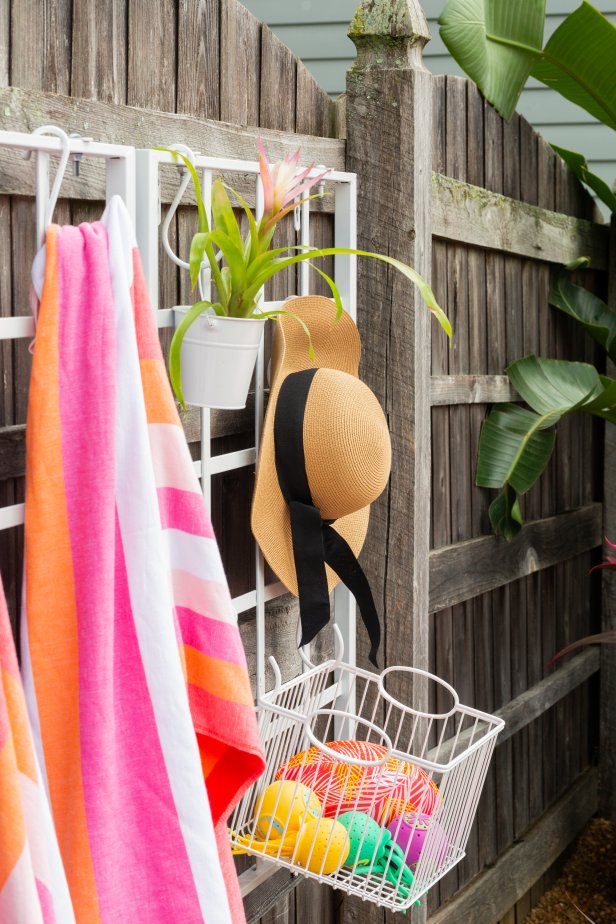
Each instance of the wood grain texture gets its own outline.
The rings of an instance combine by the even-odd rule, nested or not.
[[[25,0],[25,2],[11,2],[10,7],[10,84],[21,87],[45,90],[55,93],[68,93],[70,88],[71,54],[70,38],[71,0]]]
[[[255,126],[259,124],[260,52],[261,25],[249,11],[236,0],[224,0],[221,6],[220,37],[221,56],[220,63],[220,118],[224,121],[234,123],[241,126]]]
[[[220,114],[220,0],[178,0],[178,63],[176,105],[177,112],[185,113],[197,118],[218,119]]]
[[[116,106],[101,101],[76,99],[50,93],[25,91],[17,86],[0,90],[0,128],[28,132],[45,120],[61,124],[69,131],[88,132],[98,140],[147,147],[180,138],[191,148],[217,156],[255,159],[255,132],[244,127],[222,123],[209,119],[198,120],[184,114],[138,109],[132,106]],[[263,128],[260,133],[271,160],[278,160],[286,153],[293,153],[300,145],[303,157],[309,162],[326,163],[333,170],[345,170],[345,142],[338,139],[284,134]],[[100,188],[88,196],[87,185],[84,181],[79,189],[79,198],[100,198]],[[23,182],[24,176],[15,173],[15,184]],[[30,179],[30,186],[20,188],[27,194],[34,188]],[[67,192],[71,186],[71,178],[67,178]],[[17,194],[18,188],[6,190]]]
[[[128,69],[127,102],[130,106],[174,112],[176,102],[176,37],[177,21],[175,13],[175,0],[159,0],[155,3],[145,3],[140,0],[128,0]]]
[[[430,402],[432,406],[460,404],[481,404],[517,401],[521,400],[506,375],[460,374],[432,376],[430,384]]]
[[[470,540],[430,552],[430,611],[434,612],[506,584],[600,545],[602,533],[602,504],[593,503],[573,511],[542,520],[526,523],[516,540],[509,543],[496,536],[487,536]]]
[[[103,3],[93,0],[73,0],[72,23],[71,96],[98,99],[111,103],[126,103],[127,93],[127,45],[126,22],[128,0],[107,0]]]
[[[608,231],[605,226],[526,204],[510,197],[485,190],[436,173],[433,178],[433,227],[435,236],[485,248],[561,264],[574,259],[581,254],[590,255],[594,268],[605,269],[607,265]]]
[[[597,809],[598,801],[597,787],[598,777],[596,770],[590,770],[580,778],[552,808],[513,846],[508,849],[490,869],[486,871],[428,920],[433,924],[496,924],[526,893],[536,881],[557,859],[562,852],[574,839]]]
[[[296,116],[296,60],[290,51],[264,23],[261,34],[261,52],[259,125],[263,127],[293,132],[295,128]]]
[[[428,559],[430,516],[430,447],[429,389],[431,321],[416,291],[381,263],[364,261],[358,265],[358,324],[363,341],[363,376],[385,409],[392,440],[392,475],[388,489],[374,507],[371,530],[362,556],[366,572],[382,610],[384,664],[409,663],[419,667],[428,667]],[[359,248],[386,253],[410,263],[427,279],[431,273],[432,88],[430,74],[421,68],[421,50],[426,38],[410,34],[408,20],[393,21],[411,9],[424,18],[417,3],[368,4],[361,34],[352,34],[360,57],[347,78],[347,168],[358,173],[358,214]],[[345,900],[343,920],[369,922],[393,920],[393,916],[362,903]],[[393,694],[406,701],[423,702],[423,691],[402,689]],[[383,23],[398,31],[399,58],[391,58],[392,38]],[[370,31],[371,14],[380,13],[383,36]],[[414,912],[417,922],[425,921],[425,904]]]

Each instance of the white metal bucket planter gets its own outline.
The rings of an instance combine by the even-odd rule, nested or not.
[[[267,772],[249,789],[230,819],[231,843],[236,851],[249,853],[395,911],[405,911],[462,859],[497,736],[504,721],[461,704],[452,687],[427,672],[405,667],[391,667],[378,675],[344,663],[340,655],[282,685],[278,665],[270,658],[277,681],[274,689],[260,698],[258,709],[261,739],[266,753]],[[395,672],[406,672],[411,686],[435,685],[449,704],[445,712],[420,712],[392,697],[387,690],[388,677]]]
[[[237,409],[245,407],[249,388],[258,354],[266,319],[221,317],[211,313],[204,313],[190,326],[184,338],[181,349],[181,370],[183,395],[187,404],[208,408]],[[174,308],[176,326],[188,310],[188,306]]]

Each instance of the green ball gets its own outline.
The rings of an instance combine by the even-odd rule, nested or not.
[[[387,831],[382,829],[377,822],[365,813],[349,811],[337,817],[337,821],[343,825],[348,831],[350,846],[349,852],[344,865],[352,868],[356,863],[358,868],[364,866],[376,864],[384,853],[384,849],[391,837]]]

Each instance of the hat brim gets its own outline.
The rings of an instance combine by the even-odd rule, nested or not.
[[[315,362],[309,358],[306,335],[295,318],[283,315],[277,320],[272,354],[270,395],[263,427],[252,506],[251,523],[253,533],[269,565],[286,588],[297,596],[298,590],[292,543],[289,510],[281,491],[276,472],[273,431],[276,406],[280,387],[288,374],[308,368],[333,368],[358,377],[361,348],[358,331],[350,316],[345,313],[336,321],[336,307],[331,300],[322,296],[307,296],[292,299],[287,308],[302,319],[309,328],[315,350]],[[370,507],[366,506],[358,511],[340,518],[332,526],[346,541],[357,557],[361,550],[367,533]],[[334,571],[326,565],[329,592],[341,581]]]

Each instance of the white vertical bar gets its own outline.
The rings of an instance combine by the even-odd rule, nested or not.
[[[356,249],[357,245],[356,192],[356,178],[353,174],[348,181],[336,184],[335,193],[335,246],[343,248]],[[340,292],[344,307],[355,321],[356,319],[356,268],[357,260],[356,256],[344,255],[336,255],[334,276]]]
[[[211,515],[211,492],[212,488],[211,453],[211,412],[209,408],[201,408],[200,415],[200,442],[201,476],[202,491],[208,511]],[[212,171],[204,168],[202,175],[202,196],[209,223],[211,227],[211,211]],[[202,292],[203,299],[211,301],[211,274],[204,277]]]
[[[265,601],[264,597],[265,577],[264,559],[259,546],[255,542],[256,600],[256,688],[258,705],[265,692]],[[262,338],[257,360],[255,375],[255,430],[256,464],[258,464],[259,447],[263,424],[264,410],[265,364],[265,355],[264,338]],[[260,176],[256,178],[256,202],[255,215],[257,222],[262,217],[264,206],[263,188]]]
[[[355,249],[357,245],[356,236],[356,180],[354,176],[347,182],[336,184],[335,195],[335,247]],[[356,606],[354,598],[346,586],[340,583],[334,590],[334,619],[340,630],[344,645],[344,661],[351,666],[356,666]],[[334,278],[339,289],[344,307],[355,321],[356,317],[356,257],[349,255],[335,255]],[[348,704],[344,707],[353,714],[356,709],[356,699],[355,686],[351,689],[349,685],[349,675],[340,677],[339,696]]]
[[[50,155],[44,152],[40,151],[36,153],[36,234],[37,250],[45,243],[46,219],[46,213],[49,201],[49,173]]]
[[[137,150],[136,155],[136,196],[137,206],[135,220],[136,237],[152,307],[155,313],[159,306],[158,257],[158,229],[160,221],[159,161],[156,152],[149,150]]]
[[[113,195],[118,195],[123,199],[134,226],[136,214],[135,168],[136,162],[134,148],[127,148],[125,156],[106,159],[106,200],[109,201]]]
[[[307,201],[300,206],[301,223],[300,238],[300,244],[305,246],[310,244],[310,203]],[[310,294],[310,286],[309,282],[310,268],[307,261],[304,261],[299,264],[299,295],[304,296]]]

